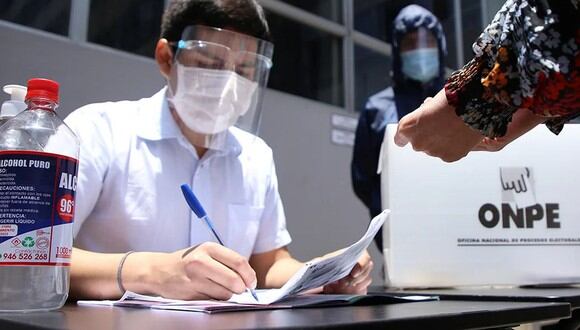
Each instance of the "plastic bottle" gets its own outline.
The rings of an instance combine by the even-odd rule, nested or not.
[[[59,309],[66,301],[69,289],[69,268],[72,249],[74,201],[78,163],[79,141],[72,131],[56,114],[55,110],[58,105],[58,84],[52,80],[35,78],[28,81],[28,90],[26,96],[27,109],[0,127],[0,280],[2,288],[0,292],[0,311],[33,311]]]
[[[18,85],[6,85],[3,87],[3,91],[10,95],[11,99],[3,103],[0,112],[0,126],[4,124],[8,120],[17,115],[21,112],[26,109],[26,105],[24,100],[26,93],[26,87]]]

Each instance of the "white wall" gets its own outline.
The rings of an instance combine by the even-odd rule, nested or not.
[[[350,175],[351,147],[332,144],[330,139],[331,123],[330,117],[332,113],[346,114],[336,107],[271,90],[265,96],[261,136],[273,147],[280,184],[280,192],[285,205],[288,221],[288,226],[294,240],[290,250],[300,258],[312,258],[323,252],[338,249],[352,243],[363,234],[368,223],[368,212],[355,196],[351,187]],[[377,266],[373,275],[375,284],[382,284],[379,268],[383,266],[378,251],[373,244],[371,254]]]
[[[356,198],[351,188],[349,167],[352,151],[350,147],[335,145],[330,142],[331,113],[344,113],[338,108],[275,91],[268,90],[264,99],[261,135],[273,148],[277,166],[280,190],[288,218],[288,226],[294,240],[289,249],[299,258],[308,259],[352,243],[362,235],[368,222],[367,211]],[[11,83],[26,84],[27,79],[33,77],[48,77],[61,83],[61,101],[60,114],[63,118],[71,111],[87,103],[109,100],[136,99],[149,96],[162,87],[164,83],[153,60],[95,45],[79,44],[65,38],[0,21],[0,42],[3,46],[0,55],[0,85]],[[374,245],[371,252],[377,266],[373,276],[376,284],[382,284],[379,269],[383,264]]]

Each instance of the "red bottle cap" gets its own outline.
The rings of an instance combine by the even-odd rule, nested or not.
[[[59,84],[52,80],[41,78],[33,78],[28,80],[27,87],[27,93],[25,99],[26,101],[32,98],[37,97],[43,97],[48,99],[58,104],[59,98]]]

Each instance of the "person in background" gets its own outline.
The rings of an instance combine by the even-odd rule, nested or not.
[[[370,97],[360,114],[356,133],[351,166],[351,176],[354,192],[369,210],[371,218],[382,212],[380,186],[380,176],[377,172],[379,154],[387,123],[397,123],[399,119],[416,109],[426,97],[434,96],[444,83],[444,59],[447,53],[445,36],[441,25],[437,18],[428,10],[418,5],[409,5],[402,9],[393,22],[392,53],[392,71],[393,85]],[[374,237],[378,248],[382,253],[382,233],[380,232]]]
[[[565,123],[580,115],[580,78],[579,74],[580,60],[580,2],[576,0],[547,1],[535,0],[508,0],[473,45],[474,58],[460,70],[452,74],[445,86],[434,98],[426,99],[418,110],[401,119],[394,142],[401,146],[410,143],[415,150],[424,152],[448,162],[459,160],[473,150],[497,151],[539,124],[544,122],[552,132],[558,134]]]
[[[175,0],[170,2],[163,18],[160,37],[155,50],[155,60],[168,85],[151,97],[139,100],[91,104],[76,110],[65,121],[82,140],[75,212],[75,238],[71,266],[71,295],[80,298],[110,299],[120,297],[125,290],[177,299],[228,299],[235,293],[243,293],[247,287],[274,288],[282,286],[304,264],[292,257],[287,248],[291,241],[279,192],[272,151],[264,141],[234,124],[253,132],[259,120],[261,94],[266,85],[273,50],[268,27],[262,8],[254,0]],[[365,293],[371,281],[370,273],[373,264],[366,251],[347,277],[319,289],[334,293]],[[204,223],[193,215],[180,191],[181,183],[189,183],[224,240],[224,246],[213,242],[214,238]]]

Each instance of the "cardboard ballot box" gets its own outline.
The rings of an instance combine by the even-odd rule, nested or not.
[[[435,287],[481,285],[519,285],[580,282],[580,125],[568,124],[557,137],[542,124],[498,152],[473,152],[458,162],[448,163],[415,151],[408,145],[402,149],[393,143],[396,125],[388,125],[381,154],[382,206],[393,211],[383,227],[384,251],[387,284],[393,287]]]

